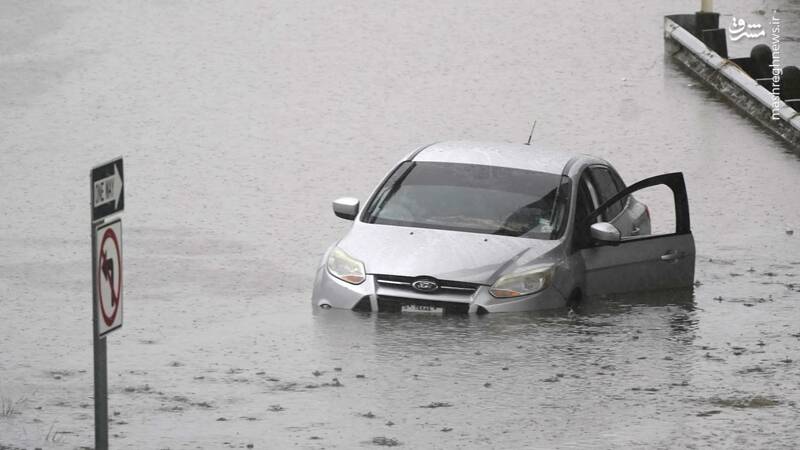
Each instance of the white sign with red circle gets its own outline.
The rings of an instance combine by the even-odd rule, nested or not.
[[[122,326],[122,290],[123,285],[122,244],[122,228],[121,221],[119,219],[96,228],[97,253],[95,257],[95,270],[97,313],[98,335],[102,336]]]

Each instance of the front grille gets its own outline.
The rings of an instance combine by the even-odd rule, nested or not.
[[[443,280],[435,280],[439,287],[436,291],[423,293],[430,295],[448,294],[468,297],[475,293],[479,286],[478,284],[455,281]],[[429,277],[412,277],[389,275],[375,275],[376,282],[378,287],[382,287],[398,289],[415,293],[421,293],[412,287],[412,282],[422,279],[433,279]]]
[[[377,296],[378,312],[401,312],[403,305],[421,305],[442,308],[445,314],[468,314],[470,303],[464,303],[430,300],[411,298],[388,296]]]
[[[360,301],[351,309],[354,311],[371,312],[371,307],[370,298],[369,296],[365,296],[360,299]]]

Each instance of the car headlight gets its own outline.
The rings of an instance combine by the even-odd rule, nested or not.
[[[548,266],[537,268],[523,272],[506,275],[497,280],[489,290],[492,295],[497,298],[511,298],[535,293],[544,289],[550,284],[552,276],[553,270],[552,266]]]
[[[330,254],[327,261],[327,269],[331,275],[345,282],[356,285],[361,284],[366,278],[364,263],[355,259],[337,247]]]

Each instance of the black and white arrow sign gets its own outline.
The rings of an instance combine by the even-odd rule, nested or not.
[[[123,161],[121,157],[108,163],[93,168],[91,172],[92,194],[92,220],[95,221],[123,210],[124,208],[124,194]]]

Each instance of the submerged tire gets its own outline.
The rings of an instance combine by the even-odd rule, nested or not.
[[[576,287],[572,292],[568,298],[566,305],[568,309],[576,310],[579,305],[581,301],[582,297],[582,293],[580,289]]]

